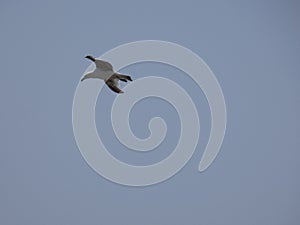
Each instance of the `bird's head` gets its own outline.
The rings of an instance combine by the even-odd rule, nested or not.
[[[86,58],[94,62],[95,62],[95,58],[92,56],[89,55],[84,57]]]

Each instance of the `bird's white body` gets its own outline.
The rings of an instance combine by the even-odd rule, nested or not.
[[[96,67],[97,68],[93,71],[85,74],[86,78],[96,78],[101,79],[105,81],[107,81],[114,73],[114,71],[110,70],[103,70]]]

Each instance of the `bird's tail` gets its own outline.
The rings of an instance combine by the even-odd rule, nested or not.
[[[126,82],[128,81],[132,81],[132,78],[128,75],[121,74],[117,73],[116,76],[119,80]]]

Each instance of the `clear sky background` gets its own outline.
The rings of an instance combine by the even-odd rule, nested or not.
[[[51,224],[94,225],[98,224],[157,225],[207,224],[214,225],[230,224],[257,225],[300,225],[300,139],[299,135],[300,125],[300,91],[299,87],[300,75],[300,5],[298,1],[183,1],[179,3],[171,1],[0,1],[0,62],[1,66],[0,99],[0,225],[46,225]],[[203,58],[214,72],[222,88],[226,100],[228,115],[228,127],[221,151],[214,163],[202,174],[197,169],[209,132],[209,110],[201,90],[181,72],[168,66],[152,63],[142,63],[125,68],[123,72],[130,73],[135,78],[152,75],[164,76],[181,84],[193,98],[198,109],[202,126],[199,146],[189,163],[176,175],[163,183],[146,187],[135,188],[118,185],[106,180],[94,172],[83,159],[76,145],[73,134],[71,117],[73,96],[80,77],[90,63],[83,57],[87,54],[98,56],[110,49],[124,43],[145,39],[156,39],[174,42],[189,48]],[[170,105],[160,99],[150,99],[140,102],[132,111],[132,127],[137,136],[144,137],[148,135],[147,124],[150,117],[161,115],[169,126],[167,138],[161,147],[150,153],[137,154],[121,146],[111,130],[109,107],[116,94],[105,88],[100,95],[97,107],[97,127],[107,146],[117,158],[135,164],[149,164],[160,160],[168,155],[176,143],[180,129],[176,112]]]

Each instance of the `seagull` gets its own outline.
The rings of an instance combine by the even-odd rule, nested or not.
[[[120,94],[120,93],[124,93],[119,87],[119,80],[124,81],[122,82],[132,81],[132,80],[130,76],[118,73],[113,70],[113,66],[108,62],[98,59],[97,59],[92,56],[89,55],[85,57],[95,63],[96,67],[94,71],[88,73],[80,80],[83,81],[89,78],[96,78],[104,80],[107,86],[113,91]]]

